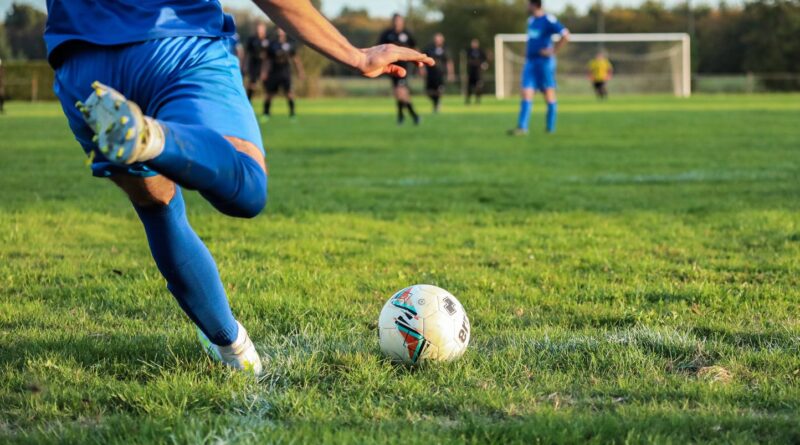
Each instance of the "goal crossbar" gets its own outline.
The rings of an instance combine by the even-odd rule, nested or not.
[[[585,34],[570,34],[570,41],[584,43],[607,43],[630,42],[677,42],[682,45],[681,82],[680,96],[688,98],[691,94],[691,40],[688,33],[589,33]],[[495,39],[495,55],[502,54],[504,43],[527,43],[527,34],[496,34]],[[499,99],[506,96],[502,81],[505,77],[505,67],[503,63],[495,63],[496,95]],[[558,40],[561,36],[554,36],[554,40]]]

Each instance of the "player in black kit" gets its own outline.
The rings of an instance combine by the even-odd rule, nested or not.
[[[278,29],[276,39],[270,43],[266,51],[267,75],[264,85],[266,93],[266,99],[264,103],[263,117],[268,120],[270,116],[272,99],[281,89],[288,100],[290,118],[294,119],[296,115],[295,110],[295,98],[292,83],[292,64],[300,81],[305,77],[302,63],[297,55],[297,48],[294,42],[289,41],[287,34],[282,29]]]
[[[267,26],[264,22],[259,22],[256,27],[256,34],[250,37],[247,41],[245,47],[245,60],[246,67],[242,67],[246,70],[247,78],[246,92],[249,99],[252,99],[254,91],[259,82],[262,81],[265,73],[264,68],[264,61],[266,57],[266,50],[269,45],[269,41],[267,37]]]
[[[379,38],[379,44],[392,44],[403,47],[412,48],[416,48],[416,43],[411,33],[405,27],[405,18],[396,13],[392,18],[392,27],[384,31]],[[404,112],[407,108],[416,126],[421,122],[419,116],[415,111],[411,99],[407,76],[402,78],[392,77],[394,95],[397,102],[398,116],[398,124],[402,124],[406,118]],[[402,62],[394,64],[407,70],[409,64]]]
[[[454,65],[445,46],[445,38],[442,33],[435,34],[433,43],[423,51],[435,60],[436,65],[425,70],[426,74],[426,91],[433,104],[433,109],[434,113],[438,113],[440,109],[441,97],[445,89],[445,82],[454,80]]]
[[[487,55],[480,47],[480,43],[478,39],[472,39],[470,46],[467,50],[467,70],[468,84],[465,100],[466,104],[470,104],[472,95],[476,96],[476,103],[480,105],[481,96],[483,92],[483,71],[487,70],[489,66]]]

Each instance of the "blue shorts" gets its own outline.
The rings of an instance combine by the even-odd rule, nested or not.
[[[54,86],[75,137],[88,155],[94,150],[93,175],[101,177],[123,174],[147,177],[158,174],[143,165],[119,166],[109,163],[102,155],[92,141],[93,133],[75,106],[77,100],[85,101],[92,92],[91,83],[96,80],[118,90],[129,99],[137,103],[145,114],[162,121],[205,126],[224,136],[231,136],[251,142],[263,151],[263,143],[254,111],[245,93],[237,58],[229,52],[224,39],[193,37],[174,37],[118,46],[100,46],[82,43],[73,50],[61,66],[57,67]]]
[[[522,89],[534,89],[543,92],[548,89],[556,89],[556,57],[539,57],[527,60],[523,69],[522,76]]]

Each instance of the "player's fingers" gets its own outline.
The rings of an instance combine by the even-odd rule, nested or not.
[[[393,50],[395,54],[399,61],[413,62],[419,64],[430,66],[434,66],[435,62],[432,58],[424,54],[409,48],[398,47],[394,47]]]
[[[399,66],[395,65],[388,65],[385,69],[385,73],[395,77],[404,78],[407,74],[407,70]]]

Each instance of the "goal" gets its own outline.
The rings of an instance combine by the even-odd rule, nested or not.
[[[673,94],[680,97],[691,96],[691,48],[689,35],[684,33],[645,33],[599,34],[571,34],[569,42],[558,55],[558,74],[559,90],[569,93],[591,94],[591,86],[587,78],[587,64],[600,50],[606,54],[614,67],[614,77],[608,86],[613,93],[650,93]],[[497,34],[495,38],[495,75],[496,97],[501,98],[510,97],[519,92],[521,80],[520,75],[525,62],[526,34]]]

